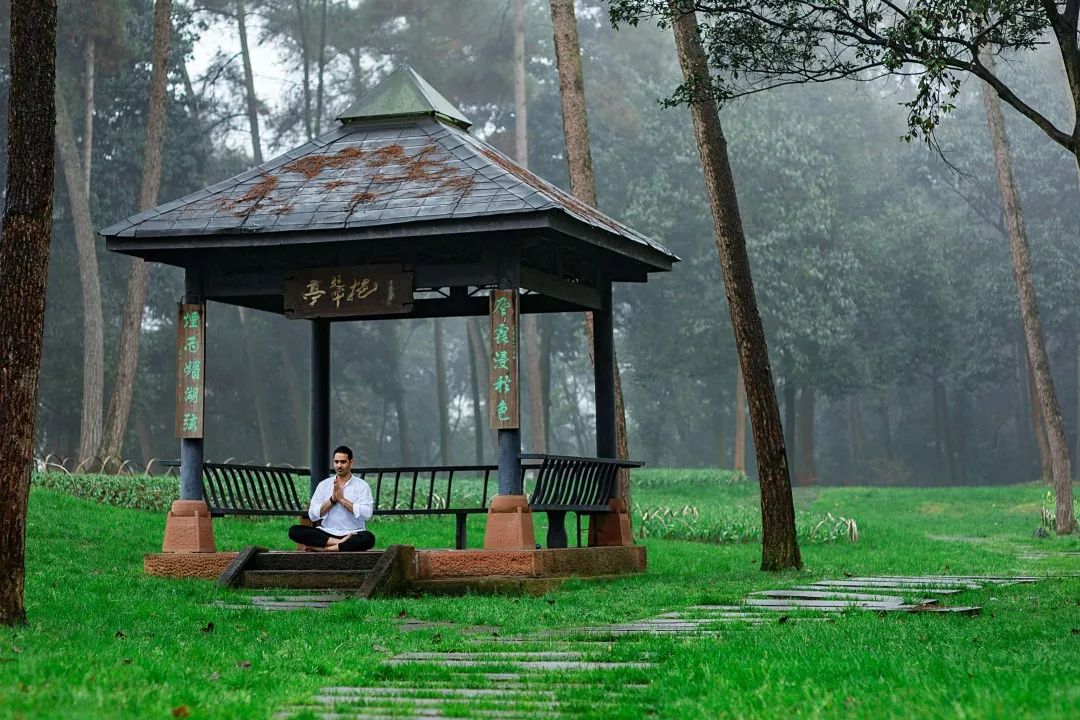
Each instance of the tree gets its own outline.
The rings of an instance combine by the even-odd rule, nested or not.
[[[78,455],[81,462],[93,457],[98,450],[101,434],[104,374],[103,359],[104,350],[102,305],[100,283],[89,199],[88,166],[85,162],[86,154],[81,159],[75,141],[75,134],[62,92],[58,86],[56,102],[56,143],[67,190],[74,230],[82,292],[83,336],[83,383]],[[90,150],[90,136],[84,136],[84,150]]]
[[[117,370],[107,416],[100,454],[104,457],[120,457],[134,390],[135,374],[138,363],[139,343],[146,300],[149,270],[145,261],[134,257],[131,261],[122,321],[122,331],[118,352]],[[165,127],[165,98],[170,40],[172,32],[171,15],[172,0],[155,0],[153,54],[141,184],[139,198],[139,210],[149,209],[156,204],[160,185]]]
[[[56,0],[12,0],[10,14],[10,83],[9,106],[19,110],[8,114],[8,165],[2,230],[0,234],[0,432],[5,440],[0,445],[0,625],[23,624],[27,620],[24,601],[26,515],[32,459],[52,221],[52,204],[54,173],[56,14]]]
[[[892,74],[917,78],[915,97],[907,103],[909,138],[930,139],[946,113],[953,111],[965,75],[980,78],[1000,98],[1041,129],[1049,138],[1068,150],[1080,164],[1080,128],[1061,129],[1050,117],[1020,98],[1021,93],[986,58],[1038,47],[1048,30],[1056,38],[1069,89],[1074,118],[1080,117],[1080,40],[1077,33],[1080,5],[1076,0],[1041,0],[1035,3],[1009,0],[913,0],[904,4],[878,0],[856,3],[817,3],[810,0],[694,0],[681,6],[704,14],[710,22],[702,28],[703,45],[710,65],[718,71],[698,86],[683,85],[674,96],[685,101],[706,90],[720,102],[785,85],[847,78],[860,80]],[[681,11],[665,0],[612,0],[611,20],[634,24],[649,16],[670,24]]]
[[[802,567],[797,541],[790,478],[783,434],[763,326],[758,312],[735,187],[726,149],[726,142],[715,103],[708,96],[690,101],[695,134],[714,221],[714,232],[724,277],[724,284],[747,395],[758,466],[762,523],[762,570],[771,571]],[[679,60],[687,84],[699,86],[709,78],[707,59],[699,39],[696,14],[685,11],[673,24]]]
[[[790,84],[827,81],[844,78],[864,80],[889,74],[918,77],[914,96],[907,104],[907,139],[921,138],[936,148],[935,131],[946,114],[954,110],[964,75],[979,77],[997,95],[1073,155],[1080,170],[1080,112],[1080,47],[1077,35],[1080,1],[1027,4],[998,0],[988,2],[916,0],[900,8],[889,0],[876,0],[851,6],[847,3],[824,5],[798,0],[709,0],[681,3],[653,0],[614,0],[610,14],[612,21],[635,24],[645,17],[658,17],[662,25],[674,23],[682,12],[701,10],[711,21],[700,32],[709,64],[718,72],[678,87],[669,102],[683,102],[705,93],[721,102]],[[991,58],[1004,52],[1035,49],[1047,29],[1055,35],[1070,90],[1074,121],[1072,131],[1061,130],[1048,116],[1024,100],[995,68]],[[1034,365],[1043,413],[1048,424],[1055,422],[1054,407],[1060,407],[1052,393],[1049,366]],[[1046,356],[1045,348],[1035,347],[1041,336],[1025,332],[1029,357]],[[1029,279],[1017,282],[1020,290]],[[1065,484],[1055,479],[1056,488]]]
[[[1022,325],[1028,351],[1029,364],[1042,411],[1050,457],[1052,478],[1056,493],[1056,530],[1058,534],[1071,534],[1076,524],[1073,508],[1072,476],[1068,445],[1050,367],[1031,268],[1030,250],[1017,185],[1013,174],[1011,154],[999,97],[994,92],[984,92],[984,101],[994,154],[1016,284],[1020,303]],[[984,54],[979,60],[993,72],[994,66],[992,58]]]
[[[573,0],[551,0],[550,5],[559,82],[567,162],[569,168],[571,192],[576,198],[592,207],[597,207],[596,187],[592,164],[578,34]],[[616,445],[618,457],[625,459],[629,457],[626,423],[621,377],[616,354],[614,362],[614,376],[616,409]],[[620,471],[618,483],[618,496],[624,499],[628,508],[631,504],[630,484],[628,472]],[[592,313],[587,313],[585,317],[591,358],[594,338]]]

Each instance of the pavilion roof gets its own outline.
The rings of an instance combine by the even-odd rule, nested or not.
[[[321,231],[361,231],[440,221],[453,225],[480,218],[559,214],[588,228],[603,237],[603,246],[665,270],[679,258],[660,244],[587,205],[524,168],[488,144],[468,133],[468,119],[409,68],[394,73],[340,118],[341,124],[323,135],[259,166],[206,188],[128,218],[101,230],[113,249],[122,251],[133,240],[141,247],[171,245],[173,241],[218,238],[223,246],[230,236],[245,235],[245,244],[252,244],[253,236],[265,236],[268,246],[282,243],[279,233],[317,233]]]

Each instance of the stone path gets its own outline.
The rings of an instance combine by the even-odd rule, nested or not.
[[[979,613],[979,607],[943,605],[941,598],[967,591],[1039,581],[1032,576],[934,576],[873,576],[826,580],[793,588],[752,592],[737,605],[701,604],[626,623],[545,631],[527,636],[499,637],[496,628],[488,627],[468,642],[477,649],[402,653],[384,660],[381,674],[389,676],[358,687],[332,686],[322,688],[307,704],[284,708],[274,717],[283,720],[305,712],[323,720],[371,720],[462,716],[500,719],[572,717],[587,708],[592,712],[635,704],[647,715],[640,696],[655,663],[646,646],[620,644],[617,656],[612,651],[621,640],[659,635],[710,637],[772,623],[834,622],[845,611]],[[324,607],[346,596],[252,596],[252,606],[270,610]],[[401,623],[403,632],[450,625],[410,619]],[[627,681],[614,688],[590,680],[596,673],[609,677],[612,672]]]

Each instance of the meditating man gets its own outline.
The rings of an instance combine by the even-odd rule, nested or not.
[[[320,527],[293,525],[288,532],[290,539],[310,550],[323,551],[363,551],[371,549],[375,543],[375,536],[366,529],[366,521],[372,517],[374,508],[373,497],[369,486],[363,479],[351,473],[353,453],[348,446],[339,446],[333,453],[334,475],[320,482],[311,498],[308,515],[313,522],[322,522]]]

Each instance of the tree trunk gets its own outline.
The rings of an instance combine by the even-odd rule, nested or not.
[[[553,321],[551,315],[543,314],[539,316],[538,325],[540,340],[539,346],[540,362],[540,400],[542,404],[542,414],[544,434],[543,447],[550,449],[552,438],[550,410],[551,406],[551,347],[553,331]]]
[[[878,404],[880,427],[886,458],[891,461],[895,459],[895,452],[892,438],[890,416],[888,398],[883,394],[880,399]]]
[[[306,16],[304,6],[306,0],[294,0],[297,13],[299,41],[301,51],[302,77],[303,118],[307,140],[311,140],[314,136],[313,132],[310,83],[310,59],[307,39]]]
[[[715,238],[723,272],[725,289],[746,389],[758,468],[762,522],[762,569],[768,571],[802,567],[797,540],[788,462],[765,336],[757,306],[735,188],[727,153],[726,143],[715,102],[709,98],[690,103],[694,130],[714,222]],[[700,42],[696,15],[692,10],[683,13],[673,24],[680,65],[685,78],[706,87],[709,82],[709,71],[705,54]]]
[[[795,383],[786,378],[783,385],[784,416],[783,423],[783,435],[787,451],[794,457],[796,456],[797,442],[796,434],[797,412],[797,389]]]
[[[540,453],[547,453],[547,431],[545,421],[544,385],[541,368],[542,345],[538,317],[534,315],[524,315],[522,321],[525,368],[525,378],[529,396],[529,411],[532,451]],[[515,159],[523,167],[528,167],[527,98],[525,42],[525,0],[513,0],[514,65]]]
[[[1046,426],[1038,400],[1038,396],[1033,369],[1030,363],[1025,363],[1027,370],[1027,391],[1029,416],[1033,435],[1039,455],[1040,465],[1040,479],[1049,481],[1053,480],[1052,467],[1052,458],[1046,430]]]
[[[801,390],[798,397],[797,424],[797,444],[798,450],[797,477],[800,485],[809,486],[817,483],[817,473],[815,457],[814,424],[816,405],[816,389],[810,385],[804,385]]]
[[[0,438],[0,569],[0,625],[26,624],[24,593],[26,513],[32,461],[52,221],[55,104],[56,0],[11,0],[10,11],[9,107],[20,110],[8,113],[7,174],[2,231],[0,235]]]
[[[83,331],[83,374],[81,415],[78,457],[81,462],[93,457],[99,448],[102,429],[104,367],[103,362],[103,320],[100,282],[86,180],[85,170],[76,147],[73,127],[62,95],[57,91],[56,142],[62,170],[68,190],[68,196],[72,219],[82,293]]]
[[[490,373],[489,366],[489,357],[485,345],[484,333],[479,318],[471,317],[467,321],[470,329],[469,337],[470,345],[479,373],[478,382],[481,387],[486,387]],[[481,435],[488,426],[485,416],[476,416],[476,432]],[[497,453],[498,443],[497,430],[488,427],[490,434],[490,444]],[[480,398],[486,398],[486,393],[480,393]]]
[[[966,462],[967,458],[967,396],[961,391],[957,391],[954,395],[954,409],[950,416],[951,436],[953,440],[956,472],[958,485],[967,486]]]
[[[279,457],[271,457],[272,448],[276,449],[270,437],[269,413],[266,408],[265,388],[263,383],[259,382],[260,375],[256,372],[255,357],[256,352],[253,345],[251,328],[248,323],[248,311],[246,307],[236,306],[242,335],[244,360],[247,367],[248,385],[251,393],[255,411],[255,416],[261,447],[261,462],[266,463],[283,460]]]
[[[474,424],[474,439],[475,465],[483,464],[484,446],[484,422],[481,405],[480,394],[480,381],[477,354],[474,350],[474,332],[473,323],[477,318],[467,318],[466,323],[467,340],[468,344],[467,352],[470,370],[470,385]]]
[[[551,0],[550,4],[563,119],[564,138],[566,146],[571,192],[576,198],[592,207],[597,207],[596,190],[592,166],[581,61],[581,52],[573,0]],[[625,459],[629,457],[627,432],[621,378],[616,354],[613,350],[616,415],[616,450],[619,457]],[[619,473],[617,494],[631,507],[630,474],[624,470]],[[590,356],[593,361],[593,316],[587,312],[585,318]]]
[[[440,456],[442,465],[452,465],[451,441],[449,422],[449,405],[443,328],[441,319],[437,318],[433,322],[436,385],[439,416],[440,442]]]
[[[1025,409],[1029,406],[1028,393],[1030,382],[1028,376],[1026,355],[1019,341],[1013,341],[1013,353],[1015,374],[1014,410],[1014,421],[1016,429],[1016,438],[1018,451],[1022,459],[1024,473],[1028,473],[1032,464],[1031,451],[1032,442],[1029,435],[1032,425],[1029,418],[1025,419]],[[1039,471],[1042,473],[1042,464]]]
[[[84,191],[88,199],[90,195],[90,189],[93,142],[93,126],[95,99],[95,74],[96,65],[95,61],[96,45],[94,38],[89,36],[84,49],[84,76],[82,160]]]
[[[235,0],[235,7],[244,75],[246,108],[253,152],[253,158],[256,165],[261,165],[263,161],[261,146],[258,112],[257,113],[258,104],[254,86],[253,73],[246,26],[246,11],[244,0]]]
[[[291,431],[294,443],[298,440],[301,444],[299,448],[291,447],[291,451],[298,452],[298,457],[308,457],[310,453],[308,447],[310,441],[309,426],[310,405],[307,401],[307,394],[302,386],[307,370],[302,370],[296,357],[297,339],[296,332],[302,328],[293,321],[282,318],[276,318],[276,326],[283,376],[283,382],[290,411],[289,415],[293,424]]]
[[[1054,383],[1051,373],[1030,265],[1030,250],[1023,221],[1020,200],[1012,169],[1010,150],[999,97],[987,88],[983,95],[987,114],[1013,263],[1013,272],[1018,292],[1028,357],[1033,367],[1038,398],[1046,428],[1051,457],[1051,468],[1056,497],[1056,530],[1058,534],[1071,534],[1075,528],[1072,479],[1068,446]],[[984,64],[993,69],[993,58],[984,51],[980,56]]]
[[[936,434],[940,438],[941,452],[945,464],[947,481],[951,485],[957,485],[957,475],[955,463],[955,450],[952,435],[948,408],[947,391],[936,376],[932,380],[933,401],[935,409],[935,417],[938,430]]]
[[[746,474],[746,395],[742,372],[737,364],[736,367],[735,429],[734,452],[734,469]]]
[[[131,262],[123,314],[116,374],[102,442],[101,455],[120,457],[133,394],[139,351],[139,344],[148,283],[148,268],[145,261],[134,257]],[[165,127],[165,98],[171,30],[171,0],[155,0],[152,70],[149,91],[148,115],[139,202],[140,212],[156,205],[161,176]]]
[[[319,53],[317,62],[316,98],[314,119],[315,129],[315,135],[321,135],[321,121],[323,113],[324,83],[327,15],[327,0],[321,0],[319,46]]]
[[[392,322],[385,321],[379,324],[379,328],[383,337],[383,350],[386,354],[385,358],[387,371],[386,375],[389,381],[389,393],[394,406],[397,419],[398,431],[397,435],[401,462],[405,465],[411,465],[412,460],[411,441],[407,419],[405,389],[401,373],[400,350],[396,325]]]
[[[865,455],[865,433],[859,400],[855,395],[850,395],[847,402],[848,428],[852,475],[853,477],[858,471]]]
[[[515,158],[520,165],[528,168],[527,106],[526,62],[525,49],[525,0],[514,0],[513,7],[514,61],[514,98],[515,120]]]

